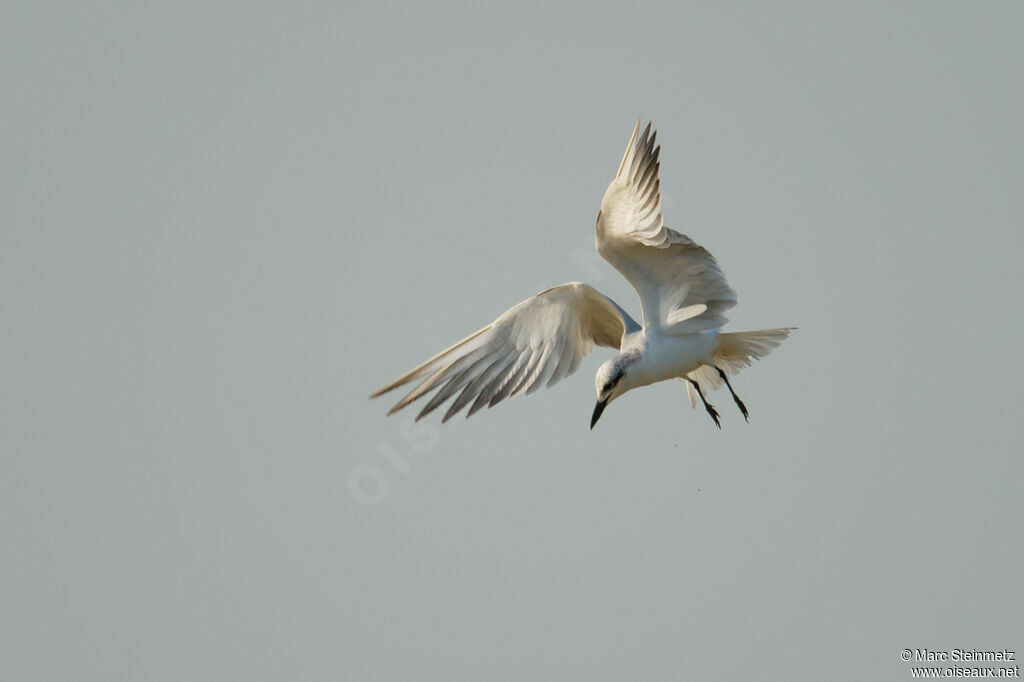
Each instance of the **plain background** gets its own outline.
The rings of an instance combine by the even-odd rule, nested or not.
[[[1023,649],[1020,303],[1024,169],[1021,4],[1004,2],[489,5],[6,3],[0,21],[0,239],[2,467],[0,474],[0,679],[33,680],[910,680],[902,648]],[[367,401],[371,391],[545,286],[584,279],[639,314],[629,285],[593,256],[593,218],[638,114],[659,127],[666,222],[711,249],[740,295],[729,329],[800,325],[791,340],[734,381],[753,414],[745,425],[726,394],[714,393],[724,430],[687,405],[683,384],[668,381],[618,400],[590,433],[594,370],[609,353],[600,349],[560,386],[445,425],[384,416],[391,400]]]

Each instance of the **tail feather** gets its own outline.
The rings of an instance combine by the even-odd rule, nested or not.
[[[763,358],[786,339],[795,327],[742,332],[719,333],[718,344],[713,357],[714,364],[728,375],[735,375],[743,368],[751,365],[753,360]],[[718,389],[723,383],[714,367],[704,365],[686,375],[697,382],[705,393]],[[692,385],[686,381],[687,391],[691,407],[695,406],[699,398]]]

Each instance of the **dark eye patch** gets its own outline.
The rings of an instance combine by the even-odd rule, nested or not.
[[[602,388],[602,393],[608,393],[614,388],[622,377],[624,371],[621,366],[615,366],[608,380]]]

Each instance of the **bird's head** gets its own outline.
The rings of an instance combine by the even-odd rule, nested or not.
[[[608,404],[635,386],[632,381],[631,369],[638,356],[633,354],[622,354],[605,362],[599,367],[595,379],[595,387],[597,399],[591,422],[591,429],[593,429]]]

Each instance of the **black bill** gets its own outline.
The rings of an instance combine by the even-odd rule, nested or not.
[[[591,421],[590,428],[593,429],[596,424],[601,416],[607,405],[609,401],[605,400],[606,401],[598,401],[595,406]]]

